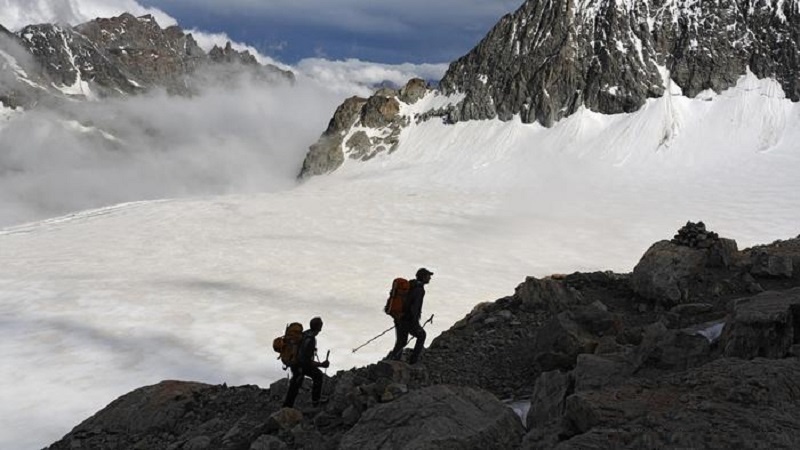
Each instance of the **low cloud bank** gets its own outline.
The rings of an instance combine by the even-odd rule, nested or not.
[[[12,113],[6,110],[0,128],[0,227],[8,225],[126,201],[185,196],[272,191],[293,187],[308,146],[317,139],[340,100],[340,96],[307,79],[293,86],[270,86],[243,80],[233,86],[210,88],[191,98],[169,96],[161,91],[135,97],[93,102],[71,102],[52,107]]]

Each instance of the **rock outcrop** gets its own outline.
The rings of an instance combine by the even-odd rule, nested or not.
[[[524,428],[516,415],[489,393],[468,388],[437,385],[412,392],[395,402],[380,405],[367,411],[355,426],[344,435],[340,443],[341,448],[377,449],[400,448],[459,449],[471,448],[478,449],[506,449],[517,445],[524,434]]]
[[[337,169],[348,159],[366,161],[379,154],[393,152],[399,144],[400,132],[417,118],[401,113],[403,105],[411,105],[423,98],[429,91],[425,81],[420,79],[412,79],[399,91],[383,87],[366,99],[359,97],[351,97],[338,107],[326,130],[315,144],[311,145],[298,177],[303,179],[311,176],[325,174]]]
[[[306,394],[299,397],[296,409],[280,407],[289,382],[283,378],[265,389],[254,386],[231,387],[172,381],[138,389],[113,402],[49,448],[247,449],[454,448],[476,449],[667,448],[796,448],[800,443],[797,432],[800,422],[800,278],[763,273],[750,262],[752,254],[796,260],[800,237],[740,251],[734,243],[690,222],[669,245],[704,254],[697,270],[717,283],[750,277],[750,284],[730,282],[709,301],[707,290],[689,288],[679,304],[666,305],[663,299],[637,293],[635,275],[598,272],[525,279],[512,296],[478,304],[466,317],[434,339],[416,366],[393,360],[340,372],[324,381],[328,401],[323,407],[311,407]],[[669,258],[657,258],[636,268],[645,280],[679,265],[673,258],[697,259],[694,253],[675,253]],[[727,265],[711,256],[720,242],[725,242]],[[511,406],[522,404],[528,415],[517,417]],[[765,292],[751,292],[755,283]]]

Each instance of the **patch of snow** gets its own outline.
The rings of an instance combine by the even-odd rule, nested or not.
[[[56,28],[62,40],[64,50],[66,51],[68,58],[76,77],[75,82],[70,86],[57,85],[53,84],[54,87],[66,95],[71,96],[82,96],[88,99],[92,99],[96,97],[91,90],[88,82],[82,79],[81,69],[78,66],[76,62],[76,58],[67,40],[66,32],[57,27]]]
[[[118,142],[119,140],[114,136],[109,133],[99,129],[95,127],[86,126],[77,121],[73,120],[66,120],[62,122],[65,127],[86,134],[91,134],[96,133],[100,135],[106,139],[110,141],[114,141]]]
[[[523,425],[523,426],[527,427],[527,416],[530,410],[531,406],[531,401],[528,400],[524,401],[517,401],[508,403],[508,405],[520,419]]]
[[[711,343],[715,342],[721,335],[726,321],[720,321],[700,330],[695,333],[704,337]]]

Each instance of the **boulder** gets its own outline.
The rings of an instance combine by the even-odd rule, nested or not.
[[[637,366],[630,356],[624,353],[618,353],[616,354],[607,354],[603,355],[585,354],[578,355],[575,369],[572,372],[575,382],[574,391],[580,391],[602,388],[602,387],[620,384],[633,374]]]
[[[632,289],[639,295],[655,302],[668,305],[683,303],[689,301],[690,295],[690,285],[703,270],[708,258],[708,251],[676,244],[668,241],[660,241],[651,246],[635,267],[630,280]]]
[[[260,435],[251,445],[249,450],[287,450],[288,448],[285,442],[274,436],[268,435]]]
[[[634,359],[637,370],[643,367],[660,370],[682,370],[700,365],[710,360],[711,356],[711,349],[709,340],[692,329],[678,330],[668,329],[660,322],[646,327],[641,344],[634,351]]]
[[[792,346],[800,342],[800,288],[795,288],[785,291],[767,291],[754,296],[735,300],[733,304],[731,318],[723,332],[721,345],[726,356],[750,359],[755,357],[782,358],[788,355]]]
[[[561,313],[552,318],[539,329],[536,336],[536,360],[542,371],[548,371],[557,369],[566,370],[573,368],[575,364],[577,356],[582,353],[594,353],[599,344],[603,335],[612,334],[617,330],[617,322],[601,302],[596,302],[590,305]]]
[[[783,255],[771,254],[763,250],[751,252],[750,258],[751,268],[750,273],[755,276],[760,277],[791,278],[793,274],[794,265],[792,256],[788,255]]]
[[[735,358],[723,358],[685,372],[662,375],[654,380],[632,379],[623,385],[596,390],[577,392],[566,399],[565,420],[569,425],[573,436],[553,448],[596,448],[579,446],[578,443],[596,442],[594,438],[605,435],[621,440],[625,448],[799,448],[800,436],[797,432],[797,419],[800,415],[800,393],[796,381],[800,375],[800,359],[769,360],[759,359],[748,361]]]
[[[542,373],[536,381],[531,399],[531,406],[527,416],[527,428],[531,429],[545,426],[554,421],[560,420],[563,415],[567,396],[572,390],[572,386],[573,382],[570,374],[557,370]]]
[[[564,282],[550,278],[540,279],[533,277],[527,277],[525,281],[516,288],[514,298],[521,301],[521,309],[530,311],[543,310],[555,314],[585,303],[579,292],[566,286]]]
[[[366,411],[356,425],[343,435],[339,448],[380,449],[408,448],[423,449],[505,449],[517,447],[524,434],[523,426],[513,411],[487,392],[470,388],[444,385],[437,385],[411,392],[394,402],[379,405]]]
[[[289,430],[299,423],[303,421],[303,413],[297,409],[294,408],[284,407],[269,416],[267,428],[271,430]]]

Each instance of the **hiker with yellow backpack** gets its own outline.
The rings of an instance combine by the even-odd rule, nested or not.
[[[327,356],[324,362],[315,361],[316,351],[316,337],[322,330],[323,322],[320,317],[313,317],[310,322],[310,328],[303,332],[301,323],[293,323],[288,325],[284,336],[276,338],[273,344],[274,350],[280,353],[280,358],[284,365],[290,369],[292,374],[289,387],[283,405],[285,407],[293,407],[297,395],[306,376],[311,378],[313,382],[311,400],[314,407],[320,404],[324,374],[319,368],[329,368],[329,362]]]
[[[393,360],[401,360],[404,347],[408,344],[410,335],[418,339],[408,362],[413,365],[417,362],[424,347],[426,333],[420,323],[423,301],[425,294],[424,285],[429,283],[433,272],[421,267],[416,273],[414,280],[409,281],[399,278],[395,280],[384,311],[393,317],[395,325],[396,337],[395,345],[387,358]]]

